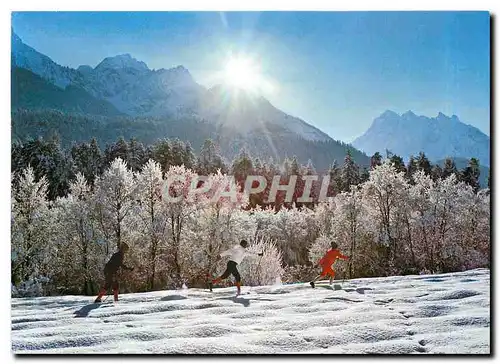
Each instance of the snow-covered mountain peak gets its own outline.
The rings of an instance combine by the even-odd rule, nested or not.
[[[449,117],[443,113],[442,112],[438,112],[438,115],[436,117],[437,120],[448,120],[451,118]]]
[[[123,54],[112,57],[107,57],[96,66],[94,70],[109,69],[134,69],[140,71],[149,71],[149,67],[145,63],[134,58],[130,54],[126,53],[128,54]]]
[[[489,153],[489,147],[490,141],[489,137],[476,128],[461,122],[456,115],[448,116],[441,112],[435,117],[418,116],[409,111],[400,116],[394,112],[386,111],[374,120],[371,126],[364,134],[353,141],[352,145],[370,155],[376,152],[388,149],[404,158],[417,154],[423,150],[431,161],[437,161],[450,156],[464,158],[476,157],[480,160],[482,165],[489,166],[490,162]]]
[[[51,83],[63,89],[70,84],[80,82],[80,75],[76,70],[66,67],[60,66],[47,56],[38,52],[33,48],[24,43],[18,35],[12,31],[11,36],[11,62],[13,66],[24,68],[29,70],[47,80]]]
[[[176,73],[185,74],[190,74],[188,70],[188,69],[181,65],[179,65],[177,66],[172,68],[169,70],[176,72]]]
[[[176,67],[168,69],[162,68],[154,72],[165,82],[178,85],[187,85],[192,86],[196,83],[191,74],[184,66],[181,65]]]
[[[402,117],[409,119],[416,117],[417,117],[417,116],[413,111],[409,110],[408,111],[402,114]]]
[[[399,117],[399,115],[395,112],[391,110],[387,110],[383,112],[378,118],[392,118]]]

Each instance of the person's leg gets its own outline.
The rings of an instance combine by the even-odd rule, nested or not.
[[[116,277],[115,275],[112,286],[113,287],[113,291],[114,301],[117,302],[118,300],[119,284]]]
[[[235,284],[237,287],[237,294],[240,294],[241,292],[241,277],[237,269],[237,265],[236,263],[232,262],[233,264],[231,266],[231,272],[235,279]]]
[[[328,272],[329,271],[325,268],[323,268],[323,270],[321,274],[320,274],[310,282],[310,284],[314,289],[315,287],[315,282],[319,279],[325,276]]]
[[[99,292],[97,297],[95,301],[97,303],[101,302],[102,297],[105,295],[109,288],[110,289],[112,285],[112,275],[106,272],[105,273],[105,283],[104,285]]]
[[[335,271],[332,269],[331,268],[329,273],[330,277],[330,284],[331,286],[335,278]]]
[[[227,264],[226,270],[224,272],[221,276],[217,278],[212,280],[213,285],[214,284],[219,282],[222,280],[227,278],[231,273],[231,264],[229,263],[235,263],[231,261],[230,260]]]

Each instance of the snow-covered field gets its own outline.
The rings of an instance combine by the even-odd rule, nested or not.
[[[120,302],[115,305],[110,297],[101,305],[92,304],[93,297],[73,296],[20,299],[12,299],[12,349],[14,353],[118,353],[257,354],[280,353],[405,354],[445,353],[490,354],[490,272],[486,268],[459,273],[434,275],[357,279],[344,282],[342,290],[334,290],[325,283],[313,290],[308,284],[243,287],[244,294],[236,298],[234,288],[214,289],[213,293],[199,289],[191,289],[120,295]]]

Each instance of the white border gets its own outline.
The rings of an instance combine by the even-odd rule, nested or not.
[[[371,1],[351,0],[347,2],[310,0],[306,1],[292,0],[277,1],[261,0],[246,1],[230,0],[208,0],[159,1],[143,0],[129,3],[91,0],[72,2],[61,0],[25,0],[2,2],[1,22],[2,62],[2,96],[1,101],[3,118],[1,122],[0,143],[3,158],[0,159],[1,183],[0,219],[3,251],[0,257],[4,262],[3,269],[4,289],[1,296],[2,307],[0,308],[1,326],[3,330],[1,359],[15,360],[10,351],[10,198],[10,140],[10,41],[11,11],[70,10],[74,11],[85,10],[129,11],[146,10],[168,10],[172,11],[187,10],[333,10],[341,11],[366,10],[486,10],[498,15],[499,2],[486,0],[464,1],[421,0],[417,1]],[[194,361],[204,361],[204,358],[160,357],[156,359],[169,362]],[[498,50],[498,19],[495,20],[495,49]],[[336,358],[328,357],[327,360],[343,361],[360,360],[360,358]],[[280,359],[257,357],[249,360],[260,362]],[[105,362],[111,360],[104,358],[92,359],[91,357],[79,360]],[[428,361],[437,361],[443,358],[424,357]],[[372,357],[368,360],[384,361],[388,359]],[[492,245],[496,245],[495,252],[498,253],[500,246],[492,241]],[[500,152],[495,151],[495,160],[498,160]],[[138,358],[128,359],[133,362],[140,362]],[[240,360],[234,356],[225,360]],[[496,162],[494,180],[497,179]],[[498,201],[495,193],[495,205],[498,206]],[[301,356],[300,361],[310,360]],[[495,94],[495,106],[499,97]],[[405,360],[404,356],[395,360]],[[492,73],[497,81],[496,72]],[[212,358],[212,360],[219,360],[223,358]],[[492,349],[496,343],[491,342]],[[495,137],[492,130],[490,136]],[[469,360],[476,361],[471,358],[463,358]],[[495,279],[498,274],[495,269]]]

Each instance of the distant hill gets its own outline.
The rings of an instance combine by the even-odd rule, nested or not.
[[[274,125],[263,125],[261,131],[257,130],[243,137],[233,127],[213,124],[190,117],[182,118],[134,118],[126,116],[109,117],[74,114],[51,110],[31,110],[19,109],[12,112],[12,142],[19,142],[40,136],[47,137],[57,134],[64,146],[69,146],[74,142],[89,141],[92,137],[96,138],[102,148],[108,143],[114,143],[121,135],[126,139],[134,138],[146,144],[152,144],[160,138],[178,138],[185,141],[189,141],[195,150],[199,151],[205,139],[210,138],[220,146],[220,151],[229,163],[244,148],[254,157],[258,157],[265,162],[271,157],[276,162],[285,158],[296,156],[299,162],[306,164],[310,158],[318,172],[327,170],[334,160],[341,166],[348,150],[350,150],[354,160],[363,167],[368,167],[370,162],[368,157],[345,143],[333,140],[323,141],[305,140],[296,134]]]

